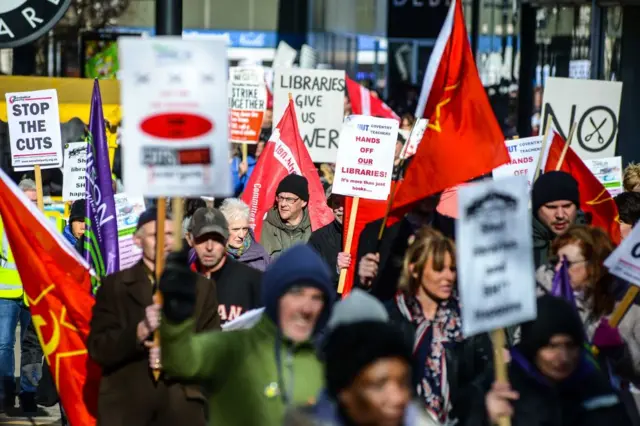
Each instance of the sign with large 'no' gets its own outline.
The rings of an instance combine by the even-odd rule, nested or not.
[[[618,129],[620,105],[622,89],[622,82],[559,78],[549,77],[546,82],[544,89],[541,134],[546,130],[547,123],[550,119],[554,127],[567,139],[572,123],[576,122],[576,130],[571,143],[572,149],[583,159],[597,159],[615,156]]]

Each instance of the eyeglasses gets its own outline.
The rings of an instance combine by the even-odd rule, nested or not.
[[[574,265],[586,262],[588,261],[586,259],[574,260],[572,260],[566,259],[566,257],[563,258],[567,260],[567,265],[568,269]],[[562,262],[562,258],[558,256],[552,256],[549,260],[549,264],[553,266],[556,266]]]
[[[301,198],[297,197],[285,197],[277,196],[276,199],[278,202],[279,203],[284,202],[289,205],[291,205],[298,201]]]

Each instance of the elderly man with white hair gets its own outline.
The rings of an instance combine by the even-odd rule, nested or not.
[[[229,226],[229,237],[227,241],[227,253],[238,261],[261,271],[264,271],[270,262],[270,257],[264,248],[255,239],[253,232],[250,227],[250,210],[248,205],[241,200],[236,198],[228,198],[221,204],[220,211],[225,217]]]

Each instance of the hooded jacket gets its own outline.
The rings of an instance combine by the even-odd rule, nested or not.
[[[260,318],[252,328],[226,332],[205,333],[193,335],[194,324],[192,319],[179,324],[173,324],[164,317],[160,326],[163,370],[176,377],[197,379],[209,388],[210,425],[241,426],[252,425],[271,426],[282,425],[286,406],[311,404],[323,385],[322,365],[318,359],[312,342],[294,343],[283,336],[279,326],[279,299],[294,286],[301,285],[320,289],[325,297],[325,305],[316,324],[314,335],[326,324],[333,302],[334,294],[327,266],[312,249],[301,244],[289,250],[267,268],[262,281],[262,300],[265,308]]]
[[[276,258],[285,250],[297,243],[307,243],[312,233],[311,224],[308,207],[303,209],[303,217],[300,223],[293,227],[287,226],[280,217],[277,206],[273,206],[268,212],[263,224],[260,242],[272,259]]]

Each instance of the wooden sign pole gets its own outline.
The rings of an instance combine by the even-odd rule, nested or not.
[[[36,188],[37,206],[40,211],[44,212],[43,190],[42,177],[41,169],[40,165],[34,165],[34,169]]]
[[[359,197],[354,197],[352,205],[351,210],[348,227],[346,244],[345,245],[344,252],[350,253],[352,245],[355,226],[359,203]],[[340,275],[338,285],[338,293],[342,294],[344,290],[344,286],[348,269],[343,267],[340,271]]]
[[[504,329],[498,329],[491,332],[491,335],[494,353],[494,361],[495,381],[499,383],[508,383],[508,377],[507,366],[504,357],[504,349],[506,345],[506,341]],[[509,417],[503,417],[498,420],[498,426],[510,426],[511,422]]]

